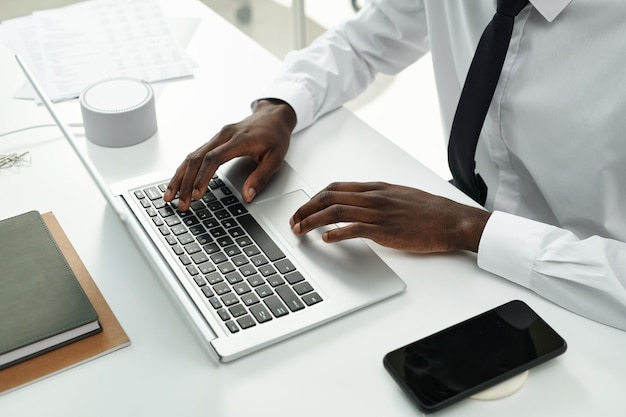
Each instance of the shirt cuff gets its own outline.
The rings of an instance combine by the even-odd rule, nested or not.
[[[549,228],[546,224],[506,213],[495,211],[491,215],[483,232],[479,245],[477,261],[480,268],[500,276],[525,287],[530,288],[533,267],[542,243]]]
[[[277,99],[287,102],[293,109],[297,118],[297,123],[294,129],[293,134],[307,127],[313,123],[314,119],[313,103],[313,99],[306,88],[300,83],[288,81],[278,81],[269,87],[260,97],[251,104],[253,109],[256,102],[264,98],[269,99]]]

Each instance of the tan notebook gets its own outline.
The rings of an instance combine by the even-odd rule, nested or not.
[[[5,393],[21,386],[38,380],[129,345],[131,342],[105,300],[56,219],[52,213],[44,213],[42,216],[47,226],[97,313],[102,328],[101,332],[7,368],[0,370],[0,393]]]

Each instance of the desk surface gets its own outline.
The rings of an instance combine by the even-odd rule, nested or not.
[[[558,330],[570,345],[566,354],[532,371],[522,390],[505,399],[496,401],[467,400],[438,414],[449,416],[553,416],[621,415],[626,371],[626,337],[624,333],[577,316],[510,282],[477,269],[474,256],[464,253],[422,256],[373,247],[408,284],[407,292],[229,364],[217,364],[204,351],[132,241],[126,229],[106,203],[57,128],[46,127],[0,138],[0,153],[30,151],[33,163],[18,169],[0,170],[0,219],[30,210],[53,211],[132,341],[132,346],[0,397],[0,416],[101,416],[122,415],[178,416],[311,415],[407,416],[419,414],[382,367],[382,357],[388,351],[512,299],[523,299]],[[196,0],[162,0],[165,13],[179,22],[199,23],[186,50],[198,65],[193,78],[156,86],[159,134],[144,143],[126,149],[105,149],[82,141],[81,146],[109,183],[131,174],[172,167],[225,123],[235,121],[248,114],[250,101],[271,79],[279,65],[278,61]],[[462,200],[461,194],[346,110],[337,110],[295,137],[287,158],[316,190],[335,180],[381,180],[409,185]],[[52,122],[42,106],[11,98],[25,80],[8,49],[0,47],[0,132]],[[81,122],[77,101],[56,105],[68,123]]]

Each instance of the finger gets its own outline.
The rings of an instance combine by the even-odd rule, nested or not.
[[[281,168],[284,161],[283,157],[278,155],[274,157],[269,157],[262,160],[254,171],[250,173],[243,186],[242,193],[243,197],[246,202],[251,202],[255,197],[266,185],[277,171]]]
[[[222,131],[203,146],[188,156],[183,166],[184,172],[179,188],[179,208],[182,212],[188,209],[192,199],[197,200],[204,196],[211,180],[220,165],[239,155],[235,147],[223,136],[230,131],[225,127]]]
[[[349,192],[355,192],[359,193],[378,190],[384,186],[383,183],[377,182],[334,182],[325,187],[324,191]]]
[[[205,193],[208,187],[210,181],[213,177],[219,166],[232,159],[241,155],[241,151],[233,144],[231,130],[230,126],[225,126],[217,135],[208,142],[202,153],[200,161],[194,161],[200,163],[196,170],[188,172],[190,183],[193,183],[191,194],[194,199],[200,199]]]
[[[318,211],[293,224],[292,229],[296,235],[301,236],[317,228],[337,223],[357,223],[370,224],[374,222],[375,214],[372,209],[350,205],[335,204]]]
[[[173,177],[170,179],[163,197],[165,201],[169,202],[173,200],[180,188],[182,180],[184,173],[182,170],[182,165],[177,168],[177,169]]]
[[[379,228],[375,225],[367,223],[351,223],[345,226],[332,229],[323,233],[322,238],[326,243],[332,243],[355,238],[364,238],[377,241],[377,237]]]
[[[183,179],[182,179],[178,194],[178,209],[183,212],[187,211],[190,207],[193,196],[193,192],[194,188],[190,185],[191,183],[191,179],[195,178],[195,169],[193,169],[192,165],[188,164],[185,168],[184,174],[182,175]]]
[[[177,193],[182,201],[188,201],[191,199],[191,195],[197,172],[202,163],[202,159],[203,155],[214,147],[214,138],[188,155],[176,170],[174,175],[168,184],[168,186],[164,196],[164,201],[170,201],[174,199]]]
[[[212,151],[205,154],[199,168],[193,172],[189,172],[189,176],[193,179],[193,183],[191,191],[191,195],[194,200],[197,200],[203,197],[207,190],[210,182],[218,168],[222,163],[218,152]]]
[[[372,197],[365,192],[372,190],[372,186],[364,183],[333,183],[317,194],[295,212],[290,221],[292,226],[302,221],[315,213],[323,210],[334,205],[344,205],[364,207],[370,207],[372,204],[370,200]]]

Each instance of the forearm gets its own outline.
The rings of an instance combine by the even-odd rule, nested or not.
[[[531,289],[546,298],[572,311],[589,318],[626,331],[626,243],[594,236],[583,240],[577,238],[569,231],[507,214],[495,212],[490,219],[483,234],[478,253],[478,265],[482,268]]]
[[[428,37],[423,8],[421,1],[411,0],[397,0],[392,2],[383,0],[368,4],[358,15],[339,26],[328,31],[305,49],[291,52],[285,59],[281,73],[271,87],[263,95],[287,101],[293,107],[298,117],[297,131],[310,125],[322,115],[342,105],[365,90],[378,72],[389,73],[397,73],[428,52]]]

